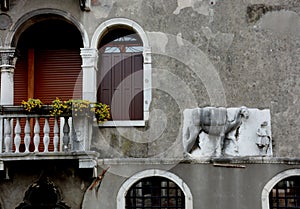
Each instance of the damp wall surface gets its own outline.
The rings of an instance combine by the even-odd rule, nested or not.
[[[175,144],[176,155],[181,155],[180,151],[182,120],[182,111],[187,108],[210,106],[239,107],[243,105],[251,108],[270,109],[271,113],[271,122],[274,148],[273,152],[275,156],[286,157],[298,157],[299,113],[299,1],[292,0],[282,1],[255,0],[251,1],[191,0],[192,1],[174,0],[167,1],[159,0],[131,0],[91,1],[90,11],[86,12],[81,11],[77,1],[48,1],[26,0],[20,1],[10,0],[10,10],[1,13],[10,17],[7,29],[0,30],[0,46],[13,47],[18,36],[21,31],[15,32],[30,16],[53,12],[76,23],[78,28],[82,29],[85,47],[89,47],[92,38],[98,26],[105,21],[116,18],[127,18],[139,24],[145,32],[150,43],[152,63],[152,100],[150,106],[150,117],[144,128],[130,128],[124,131],[120,129],[101,129],[92,141],[93,149],[102,153],[102,157],[151,157],[161,154],[170,156],[165,150]],[[141,141],[146,143],[136,143]]]

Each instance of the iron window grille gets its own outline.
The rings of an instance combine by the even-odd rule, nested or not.
[[[174,209],[185,209],[185,197],[183,191],[172,181],[168,179],[161,177],[148,177],[150,178],[145,178],[139,181],[132,186],[128,192],[126,196],[126,204],[125,208],[128,209],[169,209],[167,208]]]
[[[292,176],[294,177],[289,177],[281,181],[276,185],[274,187],[271,191],[269,195],[270,207],[270,209],[293,209],[300,208],[300,177],[296,176]]]

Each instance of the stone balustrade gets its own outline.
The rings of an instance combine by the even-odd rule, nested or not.
[[[85,151],[89,151],[89,129],[88,120],[84,118],[76,118],[76,120],[70,116],[56,117],[52,116],[48,113],[37,113],[25,114],[23,110],[22,111],[16,107],[4,108],[2,106],[0,117],[0,153],[4,154],[7,153],[13,153],[17,154],[22,152],[27,153],[33,152],[36,153],[40,152],[44,153],[55,152],[64,152]],[[74,125],[74,120],[81,125]]]

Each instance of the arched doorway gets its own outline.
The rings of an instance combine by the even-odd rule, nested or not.
[[[29,187],[25,194],[24,201],[15,209],[69,209],[71,208],[64,203],[63,204],[61,194],[57,186],[47,178],[41,178],[36,182]]]
[[[81,98],[82,87],[81,64],[80,48],[83,46],[81,35],[75,26],[57,15],[48,16],[42,15],[34,17],[31,21],[37,21],[29,27],[21,34],[16,47],[19,53],[14,76],[14,103],[19,105],[22,100],[26,100],[29,98],[40,98],[43,102],[48,103],[57,97],[64,99],[77,98]]]
[[[14,73],[14,104],[19,106],[23,99],[25,101],[29,98],[38,98],[45,104],[49,104],[57,97],[63,100],[74,99],[78,99],[82,98],[82,74],[80,49],[83,45],[81,34],[77,27],[72,23],[59,15],[53,14],[39,14],[24,22],[17,31],[13,42],[16,44],[16,49],[18,57]],[[54,151],[53,140],[49,145],[49,151]],[[51,131],[54,125],[54,119],[49,120]],[[22,139],[20,149],[21,153],[24,149],[24,143]],[[43,151],[43,145],[41,142],[38,149]],[[21,126],[24,127],[25,120],[21,119]],[[33,151],[33,146],[30,146],[30,150]],[[54,137],[52,132],[49,137]],[[44,124],[41,119],[41,124]]]

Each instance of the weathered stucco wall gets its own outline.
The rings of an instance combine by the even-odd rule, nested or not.
[[[77,165],[64,167],[63,162],[56,166],[48,161],[43,168],[35,167],[29,162],[23,166],[17,163],[12,163],[11,180],[2,180],[0,185],[2,208],[15,208],[22,200],[28,187],[37,180],[44,171],[62,191],[64,201],[74,209],[80,208],[83,201],[83,208],[98,208],[115,209],[117,194],[123,182],[129,177],[139,171],[155,168],[169,170],[184,180],[192,192],[193,196],[194,208],[230,208],[234,209],[249,208],[261,208],[261,192],[265,184],[276,174],[290,168],[299,168],[299,161],[294,165],[268,162],[260,163],[242,162],[247,168],[220,168],[208,163],[186,162],[171,164],[160,162],[161,158],[182,157],[182,111],[187,108],[210,106],[238,107],[243,105],[253,108],[270,109],[271,117],[274,155],[281,157],[300,157],[298,140],[300,135],[299,122],[300,108],[300,68],[300,2],[296,0],[232,0],[228,1],[216,0],[92,0],[91,12],[81,12],[77,0],[53,0],[49,1],[31,0],[10,0],[10,10],[2,13],[10,16],[12,24],[8,29],[0,30],[0,47],[16,46],[10,42],[21,21],[35,12],[45,8],[48,12],[60,11],[67,17],[77,21],[82,33],[86,33],[89,44],[97,27],[106,20],[118,17],[128,18],[136,22],[144,29],[150,42],[152,53],[152,100],[149,120],[144,127],[93,128],[92,149],[99,152],[101,158],[119,158],[115,164],[109,161],[100,164],[98,174],[104,168],[111,167],[103,181],[98,194],[88,193],[87,188],[91,182],[90,176],[75,169]],[[143,163],[126,162],[123,157],[151,157],[156,158]]]
[[[118,193],[126,180],[137,173],[147,170],[157,169],[172,173],[181,178],[184,183],[188,186],[192,194],[193,204],[193,208],[208,208],[213,209],[226,208],[239,209],[262,208],[262,191],[266,184],[275,176],[280,173],[289,169],[297,169],[300,165],[289,165],[282,163],[274,163],[268,164],[259,160],[250,164],[246,161],[232,164],[228,161],[232,167],[226,167],[226,161],[223,161],[223,167],[219,167],[217,162],[209,164],[190,163],[170,164],[166,162],[158,163],[142,161],[127,161],[127,163],[116,163],[116,161],[106,161],[100,166],[104,168],[110,167],[105,177],[97,194],[95,191],[87,191],[86,195],[83,201],[83,209],[102,208],[112,209],[117,207]],[[136,182],[140,179],[132,179]],[[115,201],[107,201],[109,200],[117,200]]]
[[[186,108],[191,108],[199,106],[216,106],[237,107],[243,105],[254,108],[267,108],[271,110],[274,155],[299,157],[299,145],[298,140],[300,133],[298,126],[299,120],[299,39],[300,24],[299,9],[299,1],[294,0],[280,1],[259,0],[243,1],[192,0],[188,1],[180,0],[116,0],[92,1],[91,12],[81,12],[77,1],[73,0],[65,1],[11,0],[10,11],[4,12],[11,17],[13,25],[7,30],[0,30],[1,43],[9,44],[11,30],[16,29],[19,20],[34,11],[41,9],[53,9],[62,11],[79,21],[83,31],[87,33],[90,41],[97,27],[106,20],[118,17],[128,18],[138,23],[146,31],[152,50],[152,63],[153,95],[150,111],[150,119],[144,128],[118,128],[96,129],[92,144],[93,148],[101,153],[101,157],[121,157],[176,156],[181,155],[181,143],[182,111]]]
[[[82,200],[87,189],[90,185],[92,181],[92,173],[90,169],[87,170],[83,169],[78,169],[78,161],[62,160],[58,161],[52,160],[50,161],[26,161],[12,162],[5,165],[9,172],[1,172],[1,176],[0,191],[1,189],[0,197],[1,203],[3,208],[17,208],[22,202],[39,201],[40,199],[53,197],[52,194],[45,193],[41,190],[30,190],[30,186],[38,185],[37,181],[46,178],[55,186],[55,190],[50,188],[48,191],[53,191],[57,190],[61,196],[61,200],[73,209],[81,209]],[[40,187],[42,187],[40,183]]]

